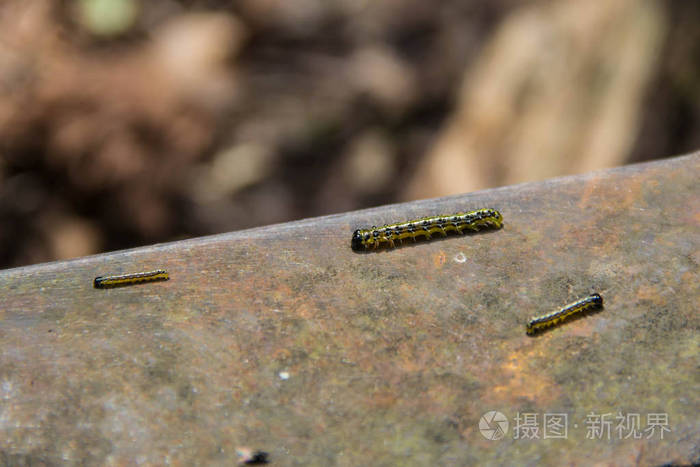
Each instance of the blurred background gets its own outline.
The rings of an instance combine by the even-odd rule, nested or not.
[[[0,5],[0,269],[398,202],[459,193],[676,155],[700,148],[700,2],[635,0],[578,1],[454,0],[237,0],[1,0]]]

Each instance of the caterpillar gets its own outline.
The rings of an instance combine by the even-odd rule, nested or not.
[[[551,326],[553,326],[566,320],[570,317],[574,315],[585,313],[592,310],[601,309],[603,306],[603,299],[599,294],[595,293],[591,295],[567,305],[559,310],[537,317],[531,318],[527,324],[526,331],[528,335],[532,335]]]
[[[386,225],[379,227],[374,226],[369,229],[358,229],[353,232],[351,246],[354,251],[366,250],[371,248],[375,249],[384,244],[388,244],[392,248],[396,246],[395,242],[410,238],[415,241],[417,237],[422,236],[427,239],[431,239],[433,234],[439,233],[443,236],[447,236],[447,232],[455,232],[462,235],[465,229],[476,231],[486,227],[501,228],[503,223],[502,215],[495,209],[481,209],[475,211],[458,213],[450,215],[442,215],[422,218],[409,221]]]
[[[164,270],[154,270],[156,271],[142,272],[122,275],[106,276],[99,276],[95,278],[93,284],[95,288],[111,288],[131,285],[146,282],[161,281],[165,281],[169,280],[169,274]]]

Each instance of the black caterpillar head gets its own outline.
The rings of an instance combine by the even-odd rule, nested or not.
[[[358,229],[353,232],[351,243],[352,249],[357,251],[362,250],[366,248],[365,244],[363,243],[363,239],[365,240],[369,238],[369,234],[365,235],[363,231]]]
[[[596,306],[601,307],[603,306],[603,300],[601,296],[598,294],[596,293],[591,295],[591,300]]]

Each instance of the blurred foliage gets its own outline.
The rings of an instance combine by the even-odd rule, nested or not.
[[[133,26],[137,16],[137,5],[136,0],[79,0],[76,7],[78,16],[83,26],[92,34],[99,36],[112,36],[122,34],[129,30]]]
[[[700,147],[699,3],[682,1],[528,2],[511,0],[473,1],[244,0],[238,2],[154,0],[6,0],[0,4],[0,262],[1,268],[291,220],[415,198],[455,193],[683,153]]]

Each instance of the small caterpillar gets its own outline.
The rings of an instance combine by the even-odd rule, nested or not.
[[[395,247],[395,241],[402,241],[408,238],[415,240],[420,236],[430,239],[433,234],[439,233],[445,236],[451,231],[460,234],[466,229],[477,231],[485,227],[501,228],[503,221],[502,215],[495,209],[481,209],[476,211],[427,217],[409,221],[386,225],[379,227],[374,226],[369,229],[358,229],[353,232],[351,243],[352,249],[357,251],[376,248],[385,243],[391,247]]]
[[[526,331],[528,335],[532,335],[551,326],[553,326],[564,321],[575,314],[584,313],[596,309],[601,309],[603,306],[603,299],[599,294],[595,293],[591,295],[567,305],[560,310],[543,315],[530,319],[527,324]]]
[[[164,270],[156,270],[154,271],[144,272],[121,275],[109,276],[99,276],[94,279],[94,288],[112,288],[136,284],[146,282],[161,281],[165,281],[169,280],[169,274]]]

